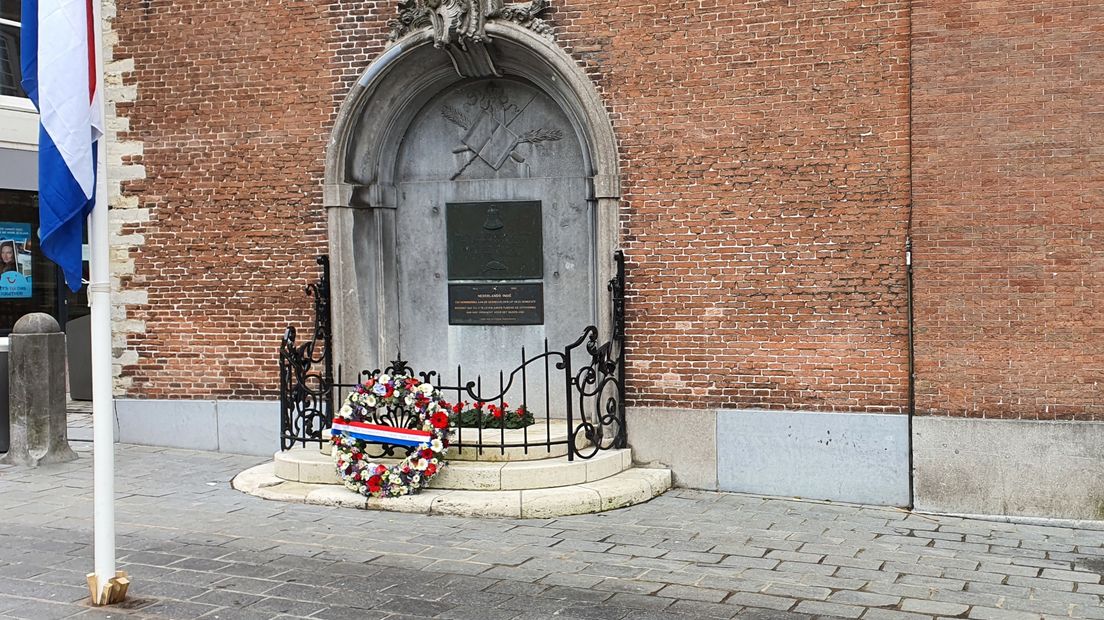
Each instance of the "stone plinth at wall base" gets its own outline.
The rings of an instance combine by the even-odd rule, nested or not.
[[[267,455],[279,448],[280,406],[278,401],[180,400],[115,399],[115,409],[117,442],[256,455]]]
[[[1061,518],[1068,519],[1104,520],[1104,422],[979,419],[919,416],[913,422],[914,435],[915,503],[918,510],[947,513]]]
[[[627,413],[628,438],[637,462],[671,468],[676,486],[758,494],[880,505],[907,506],[909,498],[908,437],[907,417],[902,414],[874,414],[773,410],[630,408]]]
[[[671,485],[670,470],[633,468],[631,450],[612,450],[601,453],[592,459],[569,462],[564,457],[528,462],[451,462],[435,479],[432,487],[413,495],[397,498],[369,498],[349,490],[340,484],[332,458],[309,448],[277,453],[274,461],[244,471],[232,481],[233,488],[269,500],[395,511],[507,518],[544,518],[604,511],[644,502],[666,491]]]

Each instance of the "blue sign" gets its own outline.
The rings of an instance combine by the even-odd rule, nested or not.
[[[0,222],[0,299],[25,298],[32,298],[32,228],[30,223]]]

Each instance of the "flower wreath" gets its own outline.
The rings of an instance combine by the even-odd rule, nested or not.
[[[333,452],[338,472],[345,486],[351,490],[371,497],[396,497],[413,493],[425,487],[445,464],[443,458],[447,450],[451,405],[443,400],[438,390],[430,384],[403,374],[382,374],[365,381],[350,393],[335,417],[332,429]],[[413,448],[405,459],[391,466],[376,462],[365,453],[368,443],[383,443]],[[382,407],[403,411],[417,419],[418,423],[414,429],[382,426],[373,423],[375,410]]]

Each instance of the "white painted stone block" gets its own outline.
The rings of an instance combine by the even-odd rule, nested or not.
[[[502,489],[530,489],[546,487],[556,487],[577,484],[586,481],[586,463],[581,461],[569,462],[564,456],[559,458],[538,461],[507,463],[501,470]]]
[[[617,474],[624,470],[623,463],[624,459],[620,452],[615,450],[600,452],[590,459],[584,461],[586,468],[586,482],[601,480]]]
[[[432,511],[436,513],[471,516],[502,517],[517,518],[521,516],[521,491],[482,491],[476,492],[454,491],[446,491],[432,503]]]
[[[548,518],[558,516],[593,513],[601,509],[601,497],[597,491],[580,485],[542,489],[531,489],[521,491],[521,517],[526,518]]]

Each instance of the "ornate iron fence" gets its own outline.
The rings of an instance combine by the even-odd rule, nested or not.
[[[562,348],[550,349],[546,340],[541,352],[531,356],[522,347],[519,365],[508,373],[498,372],[497,388],[486,388],[485,379],[479,375],[464,382],[463,366],[457,365],[455,381],[446,384],[437,371],[418,372],[422,380],[434,384],[448,399],[503,406],[508,395],[519,395],[526,411],[542,404],[545,412],[530,425],[519,429],[472,427],[456,427],[452,447],[482,452],[521,449],[526,453],[543,450],[549,454],[566,452],[568,460],[593,458],[600,450],[626,447],[624,391],[624,255],[619,251],[615,253],[616,273],[608,284],[611,299],[612,329],[610,340],[602,342],[597,326],[586,326],[576,340]],[[328,258],[320,255],[321,277],[305,291],[313,300],[315,317],[311,337],[297,344],[295,327],[286,328],[280,351],[281,446],[285,451],[293,446],[324,442],[335,412],[335,403],[340,403],[349,390],[370,377],[386,373],[415,374],[404,360],[394,360],[388,368],[357,372],[354,382],[342,382],[342,370],[339,366],[335,377],[332,355]],[[384,425],[410,427],[416,422],[399,412],[381,408],[376,413],[376,422]],[[390,456],[407,448],[382,444],[377,456]],[[552,414],[561,393],[564,418]],[[538,389],[534,392],[530,379],[535,375]]]

